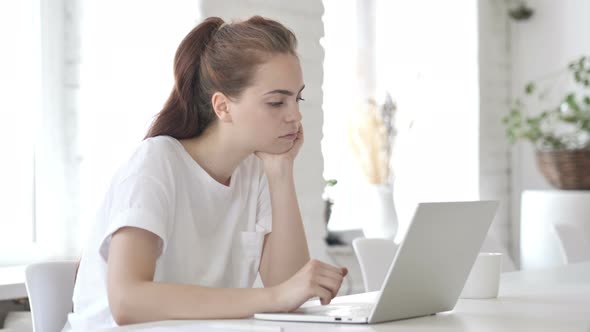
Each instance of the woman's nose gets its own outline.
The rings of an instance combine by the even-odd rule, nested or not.
[[[287,122],[300,122],[302,119],[302,115],[299,109],[299,105],[297,105],[290,110],[287,120]]]

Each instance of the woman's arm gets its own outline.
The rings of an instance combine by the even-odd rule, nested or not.
[[[279,284],[290,278],[310,260],[307,242],[295,190],[292,164],[284,163],[281,170],[276,170],[272,172],[266,172],[269,186],[272,210],[272,232],[266,235],[260,269],[261,280],[266,287],[271,287]]]
[[[257,312],[267,312],[276,310],[275,302],[273,298],[272,289],[246,289],[212,288],[189,285],[162,283],[153,282],[154,274],[159,247],[159,238],[151,232],[137,228],[126,227],[119,230],[114,234],[109,247],[108,266],[108,296],[110,308],[115,321],[120,325],[160,320],[179,319],[200,319],[241,318],[250,316]]]
[[[283,296],[283,303],[287,303],[284,310],[288,311],[293,310],[303,303],[297,294],[301,293],[308,295],[305,289],[301,287],[301,283],[309,283],[308,286],[320,293],[324,294],[324,291],[329,291],[329,296],[321,297],[321,304],[327,304],[337,294],[343,279],[348,272],[346,268],[339,268],[314,260],[310,260],[308,247],[295,190],[293,171],[294,161],[304,141],[304,129],[300,125],[298,135],[292,148],[283,154],[272,154],[259,152],[255,153],[263,161],[265,173],[268,179],[272,210],[272,232],[265,237],[261,262],[259,270],[264,287],[274,287],[278,289],[277,293]]]
[[[125,227],[114,233],[110,244],[108,259],[108,301],[113,318],[120,325],[161,320],[182,319],[216,319],[249,317],[257,312],[281,312],[294,310],[310,298],[319,297],[322,303],[329,303],[339,289],[346,271],[314,260],[310,261],[287,281],[275,287],[265,288],[211,288],[198,286],[166,283],[157,283],[153,281],[160,239],[149,231],[132,227]]]

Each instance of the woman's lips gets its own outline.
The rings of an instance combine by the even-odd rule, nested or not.
[[[297,133],[294,133],[286,135],[279,137],[281,138],[291,140],[295,140],[297,137]]]

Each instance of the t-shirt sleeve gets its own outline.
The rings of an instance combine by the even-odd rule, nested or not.
[[[102,237],[101,243],[99,247],[99,252],[104,261],[107,261],[110,243],[113,233],[124,227],[134,227],[146,230],[154,234],[160,238],[160,250],[159,257],[166,249],[168,236],[171,232],[170,199],[165,187],[154,177],[143,175],[132,175],[116,185],[111,190],[111,203],[110,208],[107,212],[108,224],[105,232]]]
[[[257,230],[265,233],[266,234],[272,232],[272,211],[270,195],[267,177],[263,174],[260,178],[259,193],[258,198],[257,209],[256,226]]]

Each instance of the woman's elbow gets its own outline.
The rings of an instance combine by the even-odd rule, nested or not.
[[[130,294],[126,294],[122,291],[112,292],[114,291],[109,291],[108,298],[110,311],[113,318],[116,324],[120,326],[125,325],[132,324],[138,321],[134,318],[132,313],[133,311],[131,302],[132,300]]]

